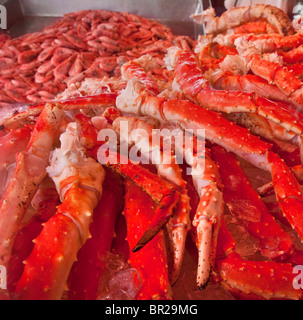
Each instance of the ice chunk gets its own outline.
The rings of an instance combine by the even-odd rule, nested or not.
[[[100,300],[134,300],[136,295],[142,284],[142,280],[137,270],[127,263],[120,255],[116,254],[108,253],[105,259],[106,270],[107,270],[106,274],[102,280],[103,280],[100,285],[100,289],[101,295],[97,298]]]
[[[139,274],[137,270],[133,268],[126,268],[128,269],[121,270],[115,273],[110,279],[108,283],[107,291],[99,300],[134,300],[137,293],[141,286],[142,282]]]
[[[228,228],[232,234],[232,235],[236,242],[236,247],[235,251],[243,258],[241,259],[246,259],[255,254],[258,250],[260,246],[259,245],[260,241],[248,233],[247,229],[240,225],[236,224],[230,224],[229,223]]]

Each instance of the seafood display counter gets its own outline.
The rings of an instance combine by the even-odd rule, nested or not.
[[[193,22],[189,17],[192,12],[195,12],[197,3],[196,1],[171,1],[155,0],[152,2],[147,1],[129,0],[125,1],[119,0],[111,2],[102,0],[96,1],[74,1],[70,0],[64,1],[50,1],[52,2],[29,0],[30,1],[18,0],[5,0],[4,3],[7,9],[8,17],[8,28],[11,35],[15,37],[26,33],[39,31],[43,28],[52,23],[67,13],[83,10],[89,10],[100,9],[134,13],[144,17],[157,20],[169,26],[175,34],[182,34],[194,36],[194,26]]]
[[[300,16],[293,21],[280,8],[263,4],[232,8],[226,11],[210,2],[204,8],[204,1],[161,1],[143,2],[138,0],[94,1],[66,1],[7,0],[8,30],[0,35],[0,193],[0,299],[31,300],[117,300],[302,299],[303,228],[302,159],[303,108],[302,23]]]

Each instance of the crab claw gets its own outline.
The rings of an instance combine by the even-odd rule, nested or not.
[[[180,199],[180,194],[174,186],[162,179],[157,175],[142,167],[131,163],[123,164],[120,163],[116,164],[108,164],[110,168],[121,174],[124,178],[129,179],[135,183],[151,196],[153,200],[157,202],[158,206],[153,217],[141,238],[132,250],[134,252],[138,251],[146,245],[167,223],[172,216],[175,208]]]
[[[174,210],[180,199],[180,193],[177,191],[175,186],[137,164],[133,164],[125,155],[119,154],[113,151],[109,152],[100,152],[100,147],[103,143],[97,140],[97,131],[94,127],[89,118],[83,115],[77,115],[76,117],[80,133],[80,141],[84,144],[91,156],[98,160],[102,164],[107,166],[118,173],[126,179],[129,179],[139,186],[147,193],[151,196],[151,197],[158,205],[154,215],[150,223],[142,237],[132,250],[135,252],[139,250],[147,244],[167,223],[174,213]]]
[[[138,253],[130,252],[129,261],[133,267],[137,269],[142,280],[142,285],[135,298],[142,300],[151,299],[155,300],[172,299],[172,292],[169,282],[167,262],[167,255],[166,251],[164,234],[162,230],[143,248]],[[138,239],[144,230],[147,228],[154,213],[155,205],[150,197],[137,186],[128,179],[125,183],[125,203],[124,214],[127,224],[127,237],[130,247],[132,247],[137,243]]]

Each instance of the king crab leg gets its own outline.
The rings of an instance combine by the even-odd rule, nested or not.
[[[301,148],[301,141],[300,137],[302,133],[303,128],[301,124],[302,119],[302,115],[294,112],[294,106],[280,101],[273,101],[254,94],[250,92],[217,90],[210,87],[208,80],[202,75],[197,59],[194,53],[189,51],[182,51],[176,47],[169,50],[169,60],[171,64],[175,69],[175,77],[183,92],[192,100],[204,107],[208,109],[225,113],[253,113],[273,122],[288,131],[296,133],[295,137],[291,137]],[[184,77],[184,73],[189,76]]]
[[[253,73],[260,76],[266,80],[270,83],[273,83],[279,87],[289,98],[297,107],[301,112],[303,103],[302,96],[303,85],[302,81],[295,76],[285,68],[277,63],[276,62],[266,61],[256,54],[253,54],[249,59],[249,66]]]
[[[193,233],[198,252],[197,286],[202,289],[207,285],[215,262],[216,251],[217,247],[217,239],[223,213],[223,195],[221,189],[221,183],[217,167],[205,150],[205,168],[202,174],[193,174],[193,182],[200,198],[195,215],[193,219],[192,224],[195,229]]]
[[[77,141],[76,131],[72,122],[65,133],[61,135],[61,145],[60,149],[56,149],[52,155],[50,166],[47,170],[54,181],[62,202],[57,209],[57,213],[48,221],[44,225],[43,230],[35,240],[35,245],[29,257],[26,259],[24,271],[16,287],[15,293],[18,299],[60,299],[64,291],[67,279],[73,263],[76,259],[77,252],[90,236],[89,228],[92,218],[92,214],[102,194],[102,185],[104,178],[104,171],[102,166],[93,159],[85,157],[84,150]],[[51,243],[48,239],[54,239]]]
[[[140,58],[135,60],[132,60],[122,66],[121,71],[123,78],[126,80],[133,77],[137,78],[140,82],[142,82],[151,93],[152,94],[157,95],[161,92],[158,86],[146,73],[142,68],[141,63],[145,63],[144,58],[146,60],[147,55]],[[151,57],[150,56],[149,63],[151,59]]]
[[[68,290],[67,295],[70,300],[97,300],[99,293],[99,288],[100,282],[105,274],[106,269],[105,260],[106,254],[110,252],[112,241],[114,236],[116,219],[118,215],[123,209],[124,202],[123,200],[124,192],[121,177],[111,171],[107,168],[104,168],[105,172],[105,179],[103,183],[103,188],[102,195],[99,202],[94,211],[90,228],[90,232],[92,237],[88,239],[79,251],[77,255],[77,260],[73,265],[68,277]]]
[[[36,193],[31,202],[31,206],[27,211],[21,225],[15,240],[12,252],[12,256],[10,259],[7,273],[8,277],[7,286],[13,300],[14,298],[14,291],[17,282],[20,278],[24,269],[24,261],[30,254],[34,245],[34,240],[39,234],[43,228],[43,224],[49,220],[56,212],[56,208],[60,203],[58,193],[52,180],[47,176],[40,184]],[[28,211],[32,212],[34,213],[29,213]]]
[[[12,179],[8,185],[4,193],[1,201],[0,216],[0,229],[1,233],[0,250],[0,254],[2,265],[7,266],[16,234],[19,226],[30,203],[40,183],[46,175],[46,168],[48,164],[48,158],[52,147],[63,115],[63,111],[55,105],[47,103],[38,119],[35,127],[25,151],[18,154],[16,162],[16,168]]]
[[[89,109],[95,107],[109,107],[114,106],[117,95],[116,93],[103,93],[95,95],[75,98],[71,99],[61,100],[56,103],[60,104],[62,109],[66,110],[70,110]],[[1,129],[8,129],[17,128],[21,125],[22,126],[27,122],[31,123],[31,121],[41,113],[44,108],[44,104],[40,104],[35,106],[31,106],[25,111],[17,114],[9,118],[4,120],[1,125]]]

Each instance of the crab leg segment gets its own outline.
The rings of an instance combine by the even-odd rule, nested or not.
[[[260,76],[265,79],[270,83],[276,84],[289,98],[298,107],[300,111],[302,110],[303,102],[302,94],[303,90],[303,84],[301,80],[300,80],[284,67],[274,62],[266,61],[262,59],[257,54],[250,56],[249,63],[250,67],[253,73]]]
[[[294,277],[292,265],[287,263],[281,263],[265,261],[245,261],[238,257],[234,257],[232,255],[222,260],[218,260],[217,266],[220,271],[220,275],[224,282],[225,287],[229,289],[232,293],[236,294],[237,291],[265,299],[292,299],[297,300],[302,298],[302,291],[294,289],[293,283]]]
[[[38,189],[31,203],[35,211],[33,216],[31,216],[30,221],[23,221],[15,240],[11,258],[9,262],[8,273],[8,287],[13,299],[14,295],[15,285],[22,275],[24,268],[24,261],[30,254],[34,246],[33,240],[38,236],[43,228],[43,224],[51,218],[56,212],[56,208],[60,203],[58,193],[52,180],[47,176],[40,184]],[[27,220],[25,216],[24,220]]]
[[[266,80],[261,77],[254,74],[248,74],[242,75],[236,74],[232,74],[228,72],[224,72],[219,78],[214,79],[210,76],[209,80],[212,84],[215,89],[220,90],[234,90],[248,92],[254,92],[258,95],[268,99],[272,99],[286,102],[290,100],[278,87],[273,84],[269,84]],[[201,66],[202,68],[204,65],[202,61]]]
[[[101,106],[106,107],[110,107],[116,104],[115,103],[115,102],[117,95],[116,93],[102,93],[100,94],[91,96],[79,97],[73,99],[69,99],[60,101],[59,102],[65,109],[70,110],[84,109],[86,108],[99,107]]]
[[[3,120],[0,127],[1,130],[6,129],[6,130],[15,129],[22,127],[27,124],[31,124],[31,123],[36,117],[40,115],[44,107],[44,104],[38,104],[40,105],[33,106],[29,106],[26,110],[26,111],[21,112],[8,118]]]
[[[173,215],[175,207],[180,199],[180,195],[175,186],[167,182],[143,167],[131,163],[125,164],[110,164],[109,162],[108,166],[123,176],[124,178],[129,179],[139,186],[149,194],[153,200],[157,202],[158,206],[152,219],[151,220],[149,225],[145,232],[132,251],[135,252],[139,250],[145,245],[162,229]]]
[[[270,5],[260,4],[255,4],[253,5],[244,7],[235,7],[226,11],[219,17],[215,17],[215,10],[212,8],[205,10],[201,13],[191,16],[196,22],[202,24],[206,23],[206,34],[212,34],[221,33],[231,28],[234,28],[246,23],[259,19],[266,19],[269,24],[278,31],[279,35],[285,35],[292,34],[293,30],[289,17],[280,9],[276,7]]]
[[[73,265],[68,278],[68,298],[72,300],[96,300],[98,296],[99,283],[106,270],[105,260],[106,254],[110,251],[113,238],[117,215],[122,211],[124,203],[123,199],[124,193],[121,176],[104,167],[106,173],[103,185],[103,190],[101,198],[93,214],[93,221],[90,226],[90,232],[92,236],[86,242],[77,254],[77,260]]]
[[[61,299],[66,283],[68,275],[75,260],[78,251],[90,236],[89,228],[92,218],[92,213],[98,202],[102,193],[102,185],[104,177],[104,171],[102,166],[94,160],[90,158],[86,158],[83,147],[77,142],[74,124],[72,122],[68,127],[67,132],[61,135],[61,145],[60,149],[56,149],[52,155],[51,164],[48,168],[48,172],[54,181],[62,203],[57,209],[57,213],[49,220],[44,224],[44,228],[40,234],[35,240],[35,245],[32,252],[25,262],[25,267],[21,279],[18,281],[15,293],[19,299]]]
[[[40,183],[46,175],[46,168],[48,165],[48,160],[63,113],[63,111],[55,105],[47,103],[38,119],[35,127],[25,151],[18,154],[16,162],[16,168],[12,179],[8,185],[2,197],[0,211],[0,232],[1,236],[0,247],[0,260],[2,265],[7,265],[9,259],[16,234],[25,213]]]
[[[146,74],[142,68],[142,67],[136,60],[132,60],[122,66],[121,71],[123,78],[128,79],[134,77],[136,78],[146,86],[147,90],[149,90],[151,94],[157,95],[161,92],[157,84]]]
[[[195,156],[188,163],[192,169],[191,175],[193,184],[199,196],[199,200],[195,214],[192,220],[192,227],[191,234],[198,250],[197,286],[202,289],[207,285],[214,265],[216,255],[217,239],[223,213],[223,198],[221,181],[217,165],[212,160],[208,149],[204,148],[204,150],[197,150]],[[198,158],[204,158],[203,168],[198,159]],[[196,140],[195,135],[193,140]]]
[[[278,203],[284,215],[286,215],[287,219],[291,225],[298,233],[301,239],[303,239],[303,219],[302,215],[303,205],[303,197],[300,185],[290,170],[286,165],[277,155],[272,152],[268,152],[268,161],[270,165],[273,182],[273,185]]]
[[[184,94],[194,101],[208,109],[223,112],[256,112],[257,108],[253,100],[253,94],[245,92],[217,90],[210,87],[210,83],[203,75],[196,55],[190,51],[183,51],[175,47],[169,48],[167,59],[167,63],[170,67],[174,68],[176,80]]]

